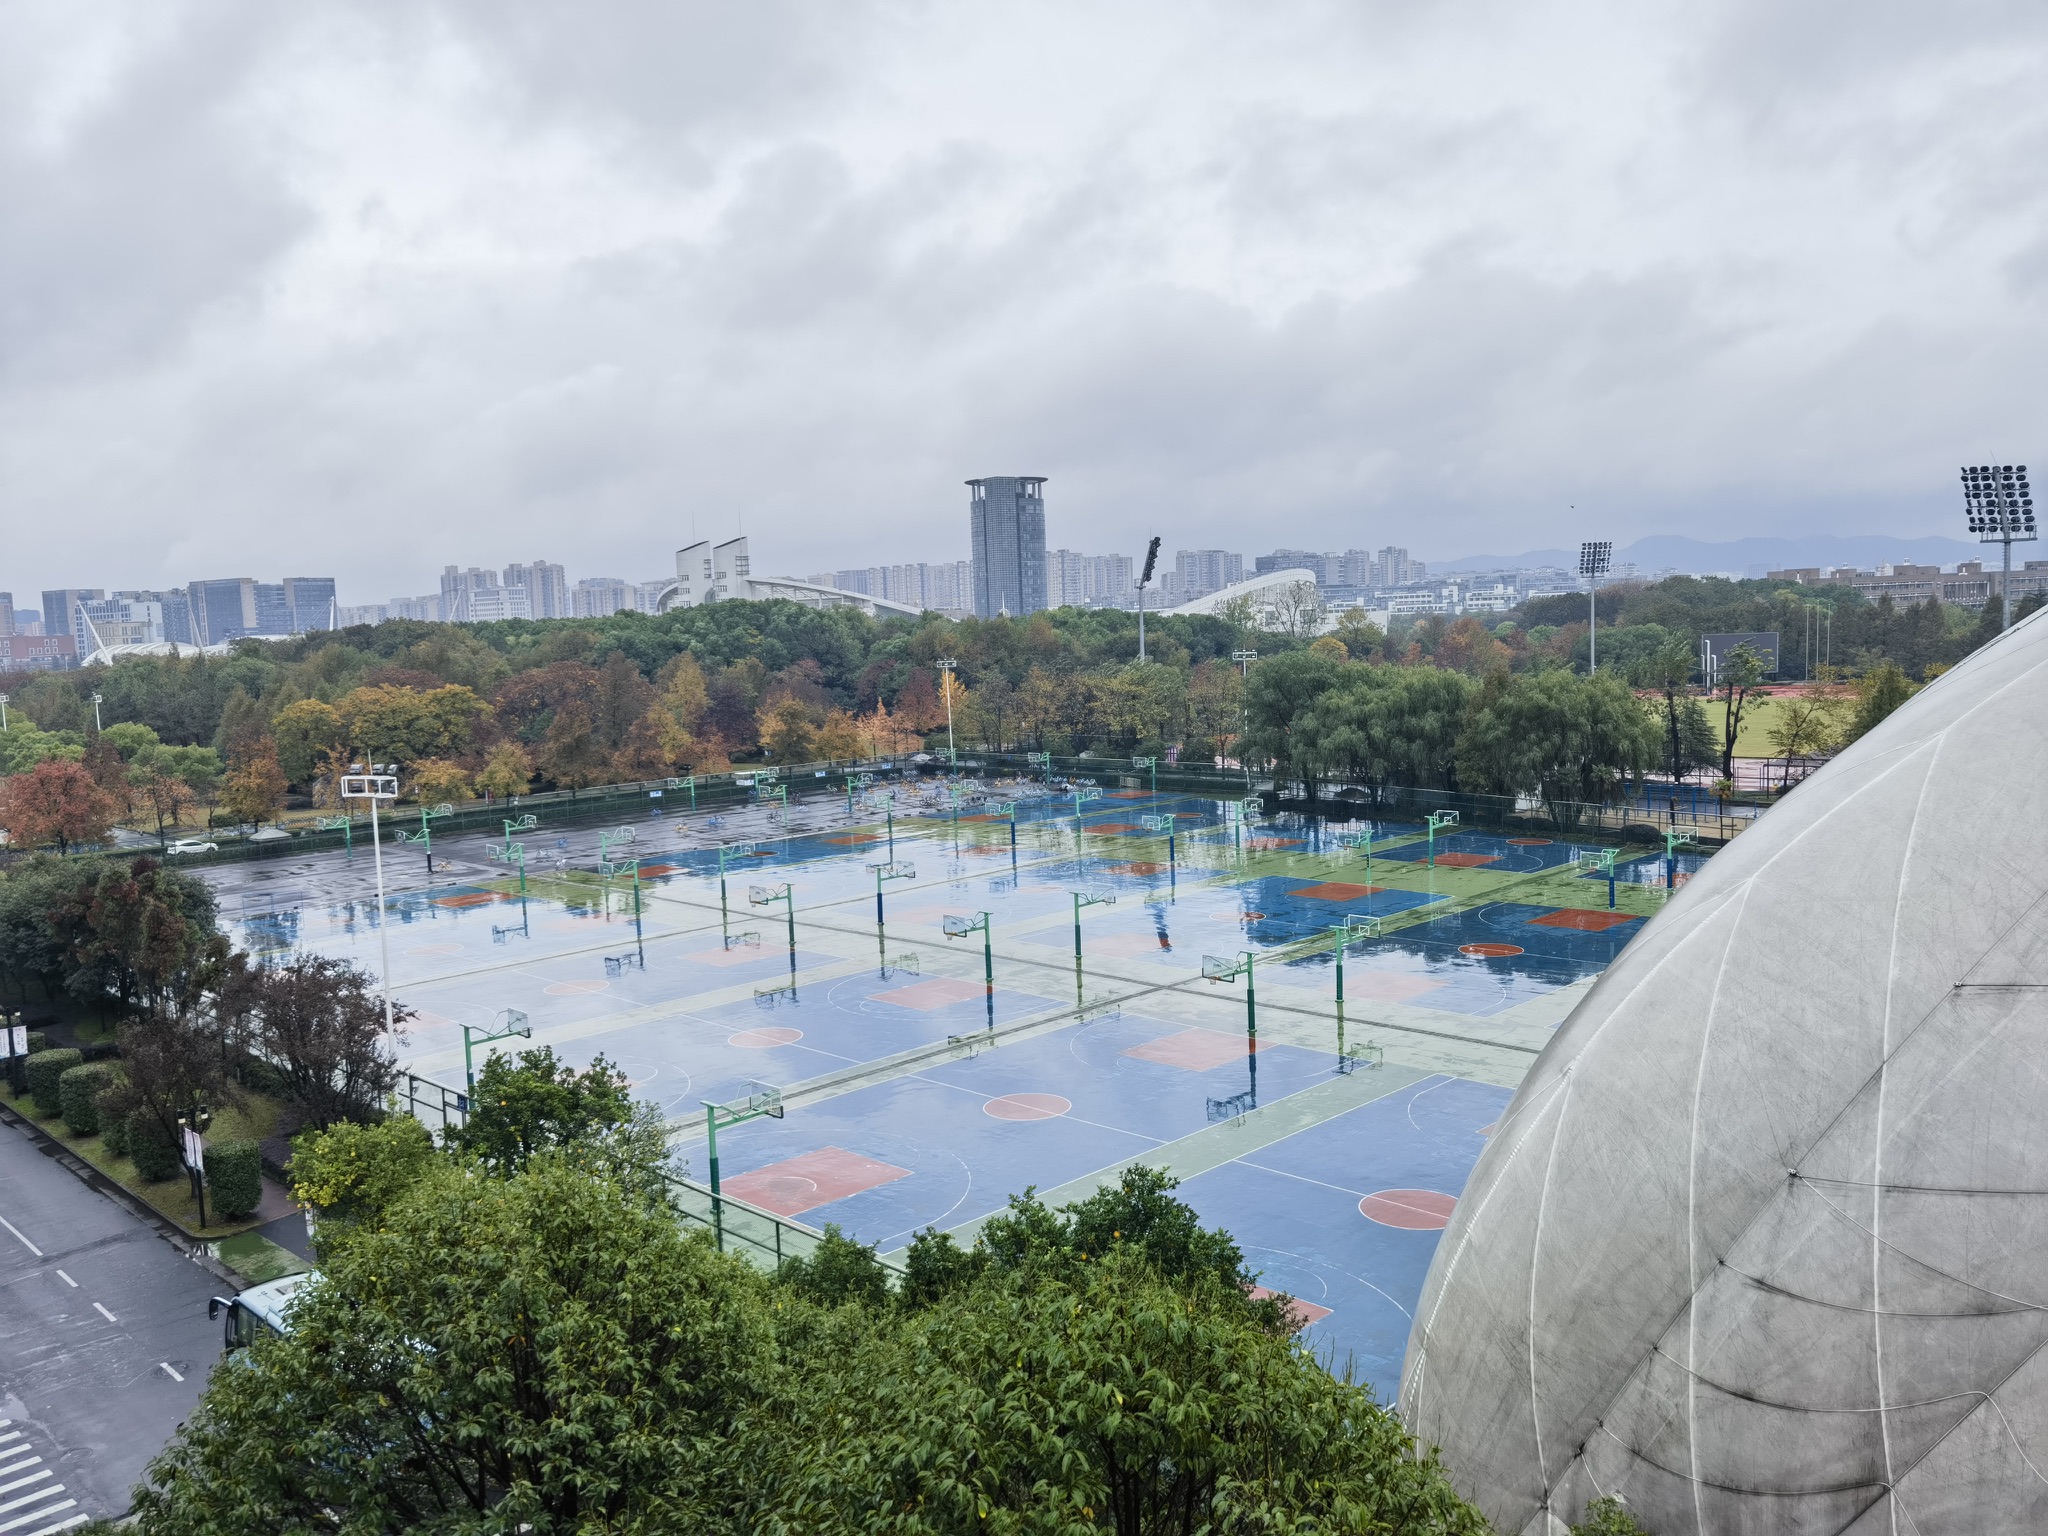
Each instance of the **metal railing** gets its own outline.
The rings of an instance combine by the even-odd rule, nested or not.
[[[714,1196],[709,1187],[683,1176],[667,1175],[671,1206],[685,1223],[711,1231],[721,1251],[736,1254],[773,1273],[786,1259],[812,1257],[826,1238],[822,1231],[723,1193]],[[902,1268],[878,1258],[892,1287],[903,1279]]]

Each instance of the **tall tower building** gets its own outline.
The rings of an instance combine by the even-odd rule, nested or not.
[[[1047,554],[1043,486],[1047,477],[986,477],[965,482],[971,487],[971,545],[974,570],[974,611],[978,617],[1028,614],[1048,607]]]

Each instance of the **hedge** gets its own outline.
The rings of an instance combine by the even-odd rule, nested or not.
[[[103,1128],[97,1102],[99,1094],[115,1079],[115,1068],[104,1062],[90,1062],[68,1068],[59,1078],[59,1094],[63,1118],[68,1129],[76,1136],[91,1136]]]
[[[131,1113],[127,1127],[128,1153],[142,1178],[148,1182],[158,1182],[175,1177],[182,1169],[182,1160],[176,1140],[165,1133],[154,1117],[146,1110],[138,1109]]]
[[[205,1172],[216,1215],[230,1219],[240,1219],[253,1213],[260,1204],[263,1192],[259,1143],[253,1140],[236,1140],[209,1146],[205,1153]]]
[[[26,1064],[28,1088],[38,1110],[44,1114],[57,1114],[62,1108],[60,1080],[63,1073],[82,1064],[83,1058],[81,1051],[66,1048],[42,1051],[31,1055]]]
[[[101,1129],[102,1143],[106,1152],[116,1157],[126,1157],[130,1150],[130,1130],[128,1118],[103,1115]]]

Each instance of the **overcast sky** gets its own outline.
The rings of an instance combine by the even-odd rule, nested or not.
[[[0,21],[0,588],[161,586],[214,575],[340,574],[344,603],[433,590],[440,566],[551,557],[579,575],[658,576],[690,536],[751,535],[757,571],[965,557],[968,476],[1048,475],[1049,541],[1074,548],[1344,546],[1401,544],[1432,558],[1664,532],[1961,534],[1956,463],[2028,456],[2041,422],[2048,213],[2048,6],[2025,4],[1237,0],[1012,4],[620,0],[295,5],[7,0]]]

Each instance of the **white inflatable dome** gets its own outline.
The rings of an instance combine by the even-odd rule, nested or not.
[[[1504,1532],[1555,1532],[1600,1494],[1618,1494],[1656,1536],[1690,1533],[1963,1533],[2048,1532],[2048,900],[2048,615],[2035,615],[1934,683],[1732,842],[1631,943],[1561,1028],[1494,1131],[1437,1250],[1408,1347],[1399,1406],[1413,1433],[1442,1447],[1454,1478]]]

